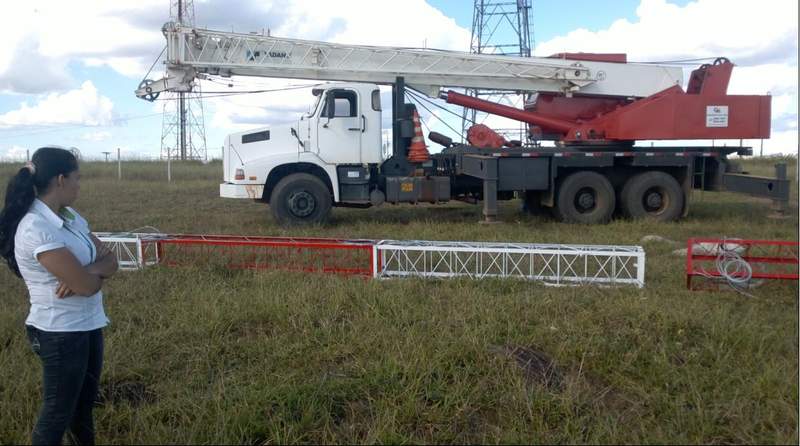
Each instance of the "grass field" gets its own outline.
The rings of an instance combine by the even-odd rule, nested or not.
[[[797,240],[798,227],[796,190],[789,219],[770,219],[770,202],[726,193],[694,193],[689,217],[675,224],[618,221],[602,226],[577,226],[519,213],[519,202],[501,203],[499,225],[479,225],[480,207],[457,203],[441,206],[387,206],[366,210],[335,209],[329,226],[284,231],[274,223],[265,204],[218,198],[221,164],[174,164],[172,183],[167,183],[162,163],[124,163],[122,181],[116,180],[116,164],[85,163],[78,209],[97,231],[123,231],[151,225],[164,232],[410,239],[640,245],[642,236],[656,234],[679,243],[644,243],[647,257],[646,288],[551,287],[521,281],[421,280],[376,281],[294,273],[158,267],[117,274],[104,288],[107,313],[112,321],[106,330],[106,359],[96,419],[99,443],[798,443],[798,284],[773,282],[754,289],[754,299],[729,291],[686,291],[683,258],[670,253],[694,236]],[[27,443],[40,401],[40,364],[28,345],[22,326],[29,307],[24,284],[3,267],[0,275],[0,443]],[[546,381],[530,367],[521,367],[535,350],[552,358],[560,372]],[[773,160],[746,161],[745,169],[770,176]],[[19,165],[0,165],[2,185]],[[789,171],[796,189],[796,163],[792,159]]]

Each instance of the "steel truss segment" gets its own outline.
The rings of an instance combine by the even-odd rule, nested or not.
[[[269,269],[328,272],[350,275],[372,276],[373,242],[366,240],[348,240],[340,239],[211,235],[119,233],[95,233],[115,254],[122,270],[138,269],[157,263],[172,265],[222,262],[230,268]]]
[[[177,71],[193,72],[225,75],[237,75],[376,83],[393,83],[397,76],[404,76],[407,84],[420,86],[486,88],[514,91],[542,91],[561,92],[571,88],[587,94],[614,95],[645,97],[682,82],[681,68],[639,64],[618,64],[602,62],[529,57],[525,58],[438,50],[350,45],[183,27],[170,23],[164,29],[168,44],[167,62],[170,68]],[[175,79],[179,83],[190,81]]]
[[[379,261],[374,275],[381,278],[398,277],[461,277],[480,278],[495,277],[502,278],[513,277],[564,284],[630,284],[643,288],[645,252],[639,246],[611,246],[460,242],[410,241],[378,241],[375,246]]]
[[[152,265],[159,263],[159,255],[157,241],[167,237],[163,234],[112,233],[108,232],[95,232],[94,235],[107,247],[115,254],[120,270],[134,270],[143,268]]]

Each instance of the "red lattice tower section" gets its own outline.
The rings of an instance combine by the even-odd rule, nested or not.
[[[690,238],[687,242],[686,277],[687,289],[696,289],[701,288],[691,280],[696,277],[701,277],[705,279],[719,279],[707,283],[718,285],[725,277],[724,271],[720,271],[718,259],[724,251],[733,253],[748,264],[752,271],[751,279],[800,280],[800,257],[798,253],[800,249],[800,244],[796,241],[696,238]],[[746,278],[746,273],[735,267],[728,271],[729,276],[735,278]]]
[[[354,240],[323,238],[308,238],[253,236],[171,234],[163,238],[150,242],[156,244],[159,262],[168,266],[191,265],[219,265],[227,268],[329,273],[348,276],[372,277],[373,255],[373,242],[368,240]]]

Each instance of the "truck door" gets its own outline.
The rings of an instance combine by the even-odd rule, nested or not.
[[[355,90],[347,89],[332,89],[327,92],[323,105],[320,109],[320,118],[318,119],[317,140],[320,158],[327,163],[333,164],[354,163],[361,163],[361,142],[364,123],[360,113],[360,103],[358,94]]]

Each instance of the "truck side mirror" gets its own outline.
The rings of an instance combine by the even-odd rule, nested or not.
[[[326,96],[326,116],[329,120],[335,116],[335,97],[333,92],[328,92]]]
[[[328,125],[335,112],[335,99],[334,95],[332,91],[327,91],[325,98],[325,106],[323,112],[324,115],[327,119],[326,123],[322,126],[325,128],[328,128]]]

